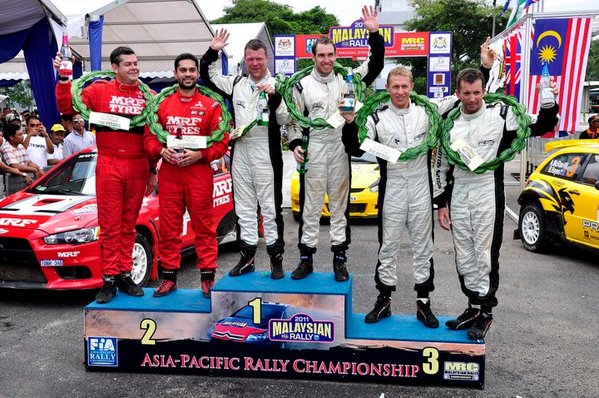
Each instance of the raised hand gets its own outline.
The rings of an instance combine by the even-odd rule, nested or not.
[[[373,32],[378,31],[379,27],[378,14],[374,9],[373,6],[363,6],[362,11],[362,15],[361,19],[364,25],[368,30],[369,32]]]
[[[492,68],[496,55],[495,51],[489,47],[490,37],[487,37],[485,42],[481,45],[480,55],[482,64],[485,68],[490,69]]]
[[[210,46],[213,50],[219,51],[223,48],[228,45],[228,41],[229,35],[228,31],[225,29],[220,29],[215,32],[215,35],[211,41]]]

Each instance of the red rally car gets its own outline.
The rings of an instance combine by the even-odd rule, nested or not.
[[[95,173],[97,154],[95,148],[91,147],[73,155],[56,166],[31,186],[0,201],[0,288],[41,289],[93,289],[102,286],[98,236],[99,232],[95,191]],[[157,251],[159,216],[158,192],[144,199],[136,225],[137,234],[133,252],[133,264],[132,279],[142,287],[151,278],[157,278]],[[236,237],[236,220],[233,208],[231,177],[229,171],[229,157],[213,161],[214,179],[214,216],[219,244],[234,241]],[[194,237],[187,212],[184,217],[182,238],[184,251],[194,248]]]

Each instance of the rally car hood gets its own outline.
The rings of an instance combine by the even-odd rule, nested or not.
[[[266,329],[257,327],[250,321],[243,319],[230,317],[221,320],[214,324],[214,328],[213,335],[217,335],[221,338],[225,337],[225,335],[232,340],[245,340],[249,335],[262,333],[266,331]]]
[[[352,162],[352,188],[363,188],[368,187],[379,179],[380,174],[379,171],[379,165],[375,163],[362,163]]]
[[[39,230],[49,234],[81,228],[97,220],[96,196],[75,195],[23,194],[13,195],[5,200],[0,208],[0,228],[9,231],[13,230],[23,232],[35,230]]]

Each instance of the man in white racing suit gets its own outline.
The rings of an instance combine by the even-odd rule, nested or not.
[[[400,252],[400,241],[402,230],[406,227],[412,243],[414,278],[415,282],[414,289],[417,293],[417,318],[423,322],[426,327],[438,328],[438,321],[431,310],[429,295],[434,289],[432,188],[431,153],[428,152],[414,159],[396,162],[378,158],[380,166],[380,180],[378,186],[378,222],[379,250],[374,279],[379,293],[374,309],[365,316],[366,323],[373,323],[391,315],[390,303],[391,293],[396,290],[398,257]],[[408,149],[423,145],[430,129],[429,116],[423,106],[416,104],[409,99],[414,86],[412,74],[408,68],[396,67],[390,71],[387,77],[386,89],[390,96],[390,100],[383,104],[367,118],[366,127],[369,139],[402,153]],[[359,149],[358,130],[353,113],[341,113],[347,122],[343,128],[344,141],[348,150],[352,155],[360,156],[365,152]],[[457,101],[457,97],[451,96],[435,101],[441,113],[449,111]]]
[[[308,151],[309,167],[305,174],[300,174],[300,219],[298,247],[300,251],[300,263],[292,273],[292,279],[302,279],[313,271],[313,255],[316,251],[318,239],[319,224],[325,193],[329,196],[331,249],[333,253],[333,268],[336,281],[346,281],[349,277],[346,266],[346,252],[351,241],[350,230],[347,220],[351,178],[350,159],[344,148],[342,141],[343,118],[334,128],[312,129],[303,132],[298,128],[291,131],[289,148],[293,151],[296,162],[300,163],[304,160],[303,151],[301,147],[302,134],[309,136]],[[310,119],[322,118],[326,120],[338,113],[338,103],[344,87],[344,77],[333,70],[336,59],[334,44],[329,37],[323,36],[315,41],[312,50],[315,65],[311,73],[296,84],[293,94],[295,104]],[[377,13],[365,6],[362,10],[363,25],[369,31],[370,59],[353,72],[359,74],[366,85],[371,84],[383,68],[384,50],[384,41],[378,31],[379,25]]]
[[[456,264],[462,291],[468,298],[468,307],[459,317],[445,322],[449,329],[467,329],[470,338],[478,340],[484,338],[492,322],[492,308],[497,305],[496,293],[499,283],[499,254],[502,241],[503,224],[505,204],[503,164],[494,170],[478,174],[468,169],[450,167],[444,155],[434,180],[444,192],[433,200],[439,206],[438,221],[445,230],[451,227],[454,244]],[[483,98],[485,94],[484,79],[480,71],[473,69],[464,69],[457,75],[457,94],[461,102],[460,113],[450,132],[450,144],[457,145],[462,141],[462,151],[477,154],[486,162],[495,158],[513,142],[519,125],[512,108],[498,103],[485,104]],[[535,122],[530,125],[531,135],[537,136],[553,130],[557,122],[558,105],[554,104],[551,108],[541,108]],[[557,85],[552,82],[552,91],[557,94]]]
[[[235,139],[235,133],[231,137],[232,147],[231,154],[232,164],[231,168],[235,211],[238,218],[238,240],[241,257],[237,265],[229,272],[229,276],[238,276],[255,270],[254,259],[258,241],[258,206],[263,217],[264,233],[271,266],[271,277],[276,280],[284,277],[283,264],[284,243],[282,209],[282,180],[283,166],[280,133],[280,126],[288,122],[288,112],[280,94],[275,91],[275,80],[267,68],[267,48],[260,40],[252,39],[246,45],[244,51],[244,61],[248,69],[249,77],[223,76],[219,71],[217,62],[219,51],[226,46],[229,35],[225,29],[217,31],[201,61],[201,75],[206,85],[220,93],[232,102],[235,126],[238,132],[257,120],[258,111],[257,107],[260,93],[264,91],[268,95],[269,118],[269,126],[255,125],[239,138]]]

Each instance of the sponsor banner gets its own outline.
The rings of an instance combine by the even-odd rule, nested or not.
[[[428,56],[429,36],[429,32],[415,32],[405,33],[393,33],[392,44],[388,46],[386,40],[385,57]],[[348,45],[342,46],[336,44],[337,58],[367,59],[369,50],[367,38],[358,40],[354,39],[343,41]],[[311,58],[312,54],[312,46],[314,41],[322,35],[307,34],[305,35],[296,35],[295,51],[297,59],[304,58]],[[354,47],[348,44],[354,44]],[[345,37],[341,34],[341,38]]]
[[[368,42],[369,32],[361,20],[355,20],[350,27],[344,26],[330,27],[329,36],[335,44],[337,51],[340,49],[345,48],[368,47]],[[392,47],[394,43],[394,27],[391,25],[381,25],[378,30],[382,37],[383,38],[385,47]]]
[[[117,363],[119,371],[146,373],[157,373],[286,379],[349,381],[369,383],[390,383],[397,384],[463,386],[483,389],[484,385],[484,355],[475,355],[455,349],[455,344],[430,343],[423,347],[421,342],[402,342],[402,347],[390,347],[382,344],[339,346],[326,351],[318,350],[292,350],[276,347],[267,348],[238,343],[220,344],[190,340],[160,341],[153,345],[145,345],[139,340],[119,339],[117,343],[109,341],[115,347],[113,359],[111,350],[91,350],[91,338],[86,341],[86,361],[88,370],[114,370],[113,363]],[[101,337],[92,337],[97,344]]]
[[[430,40],[428,44],[427,53],[430,54],[428,58],[428,67],[427,74],[428,80],[427,87],[427,95],[431,98],[441,98],[451,94],[451,70],[452,32],[430,32]]]

